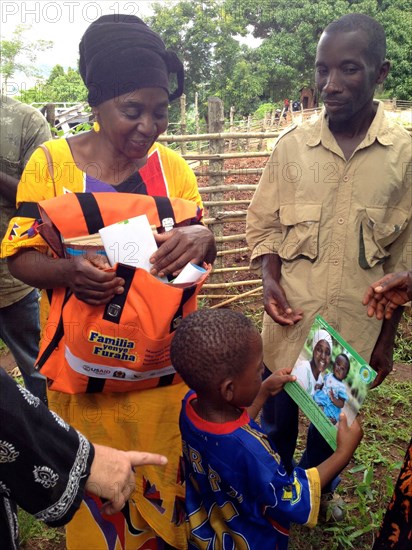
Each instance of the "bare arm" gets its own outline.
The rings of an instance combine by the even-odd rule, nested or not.
[[[15,205],[16,201],[16,195],[18,183],[18,179],[11,176],[0,170],[0,194],[8,200],[11,204]]]

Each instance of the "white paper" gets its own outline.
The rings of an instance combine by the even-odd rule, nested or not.
[[[121,263],[137,268],[144,269],[149,272],[152,267],[149,259],[158,249],[153,233],[146,215],[141,215],[104,227],[99,231],[110,265]]]
[[[196,265],[197,264],[188,263],[183,269],[179,275],[173,280],[173,284],[194,283],[198,281],[206,271],[203,267]]]

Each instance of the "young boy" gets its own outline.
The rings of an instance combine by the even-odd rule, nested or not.
[[[338,432],[338,447],[335,453],[318,467],[307,470],[297,468],[288,476],[276,451],[259,427],[249,416],[255,417],[267,397],[280,391],[285,382],[295,379],[286,371],[277,372],[263,382],[262,342],[259,332],[244,315],[230,310],[202,309],[191,314],[182,321],[174,337],[171,348],[172,364],[191,389],[184,399],[180,419],[185,464],[186,494],[186,507],[190,531],[189,548],[281,549],[287,549],[289,524],[292,521],[312,526],[316,524],[319,507],[321,487],[337,475],[349,461],[362,436],[362,430],[356,420],[349,429],[345,417],[341,417]]]
[[[343,381],[347,377],[350,367],[350,361],[346,354],[341,353],[337,356],[334,363],[332,373],[327,373],[324,377],[323,383],[319,389],[314,394],[313,398],[318,405],[322,408],[325,414],[333,424],[337,424],[339,420],[339,416],[343,407],[348,397],[346,385]]]

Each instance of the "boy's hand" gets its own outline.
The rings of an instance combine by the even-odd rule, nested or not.
[[[248,413],[251,419],[256,417],[263,406],[268,397],[273,396],[279,393],[287,382],[292,382],[296,380],[296,376],[290,375],[292,368],[284,368],[273,373],[262,382],[259,392],[254,401],[248,408]]]
[[[339,420],[337,436],[337,448],[336,452],[346,457],[346,461],[349,462],[360,442],[363,436],[363,430],[357,417],[349,427],[345,413],[340,413]]]
[[[270,396],[274,396],[278,394],[284,387],[287,382],[292,382],[296,380],[296,376],[290,374],[292,368],[285,368],[274,372],[267,378],[263,381],[262,385],[262,389],[266,395],[266,399]]]
[[[358,419],[354,420],[350,427],[348,425],[346,415],[342,412],[339,417],[339,421],[337,435],[337,449],[330,457],[317,466],[317,469],[320,477],[321,487],[323,488],[342,471],[350,461],[363,436],[363,432]]]

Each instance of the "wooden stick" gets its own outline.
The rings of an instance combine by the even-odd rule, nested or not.
[[[227,283],[207,283],[203,285],[203,289],[209,288],[207,289],[222,288],[230,288],[238,286],[252,285],[256,285],[256,284],[260,285],[262,281],[260,279],[256,280],[236,281],[235,281]]]
[[[250,295],[254,294],[263,290],[263,286],[260,286],[260,287],[232,297],[218,304],[211,306],[211,309],[218,308],[228,304],[232,302]]]

